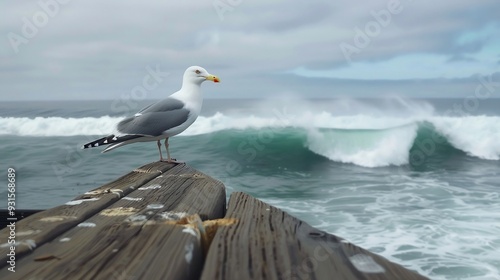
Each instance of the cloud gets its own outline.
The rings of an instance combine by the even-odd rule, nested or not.
[[[66,4],[58,4],[58,9],[43,26],[39,27],[31,39],[22,34],[27,21],[34,23],[34,16],[45,11],[39,3],[60,3],[55,0],[45,0],[38,2],[8,1],[4,5],[9,12],[1,19],[0,32],[4,38],[0,45],[2,99],[113,99],[130,90],[145,74],[145,67],[159,64],[163,70],[173,74],[158,89],[150,93],[151,98],[159,98],[178,89],[182,73],[189,65],[200,65],[221,76],[223,82],[215,88],[218,97],[244,97],[267,96],[274,91],[295,91],[306,96],[320,95],[341,83],[344,91],[351,89],[358,94],[366,92],[348,84],[355,79],[410,80],[449,78],[439,89],[444,90],[445,84],[456,90],[462,79],[478,73],[487,74],[498,70],[498,55],[500,23],[496,14],[500,7],[500,3],[494,0],[439,2],[427,0],[413,1],[380,0],[366,2],[361,6],[348,0],[307,2],[295,0],[269,2],[261,0],[221,1],[229,5],[222,20],[212,1],[169,2],[161,1],[70,1]],[[356,46],[355,37],[358,29],[366,33],[366,27],[374,22],[380,25],[380,30],[348,61],[339,45],[344,43]],[[376,18],[396,4],[401,8],[399,13],[391,14],[387,24],[378,22]],[[29,42],[20,44],[16,54],[8,36],[13,33],[24,37]],[[309,75],[301,76],[286,74],[295,69],[307,69]],[[379,83],[382,94],[384,85],[393,92],[397,83]],[[412,95],[416,91],[407,87],[401,90],[402,94]],[[320,76],[334,84],[312,78]],[[308,85],[316,89],[308,92]]]

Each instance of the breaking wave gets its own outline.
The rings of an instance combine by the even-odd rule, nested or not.
[[[201,116],[192,126],[181,135],[186,136],[209,134],[227,138],[236,145],[249,138],[262,139],[264,144],[272,146],[275,151],[283,153],[293,150],[304,149],[337,162],[350,163],[365,167],[398,166],[408,164],[412,160],[438,153],[458,152],[471,156],[487,160],[500,160],[500,117],[486,116],[442,117],[435,116],[414,118],[378,117],[364,115],[344,116],[335,116],[326,112],[311,113],[307,112],[300,115],[290,116],[261,117],[257,116],[233,117],[218,113],[208,117]],[[25,118],[21,117],[0,117],[0,135],[13,135],[29,137],[58,137],[82,135],[105,135],[112,131],[115,124],[123,118],[105,116],[96,118],[92,117],[76,118],[48,117]]]

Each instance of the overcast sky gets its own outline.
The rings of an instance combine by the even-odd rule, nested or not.
[[[2,38],[0,48],[0,94],[3,100],[110,99],[134,95],[139,98],[160,99],[179,89],[183,72],[190,65],[200,65],[221,78],[221,84],[203,84],[206,98],[237,98],[281,96],[287,94],[309,97],[367,97],[390,96],[431,97],[464,97],[473,95],[480,82],[479,75],[500,82],[500,0],[467,0],[439,1],[433,0],[309,1],[301,0],[274,1],[252,0],[154,1],[40,0],[36,1],[3,1],[0,31]],[[156,87],[135,92],[149,74],[158,82]],[[496,88],[493,97],[500,97],[500,89]]]

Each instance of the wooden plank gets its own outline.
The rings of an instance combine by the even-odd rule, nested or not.
[[[16,223],[16,259],[18,260],[26,254],[30,253],[33,249],[53,239],[67,230],[77,225],[83,221],[106,207],[119,200],[121,196],[126,195],[145,183],[160,175],[175,165],[159,162],[154,162],[138,168],[114,181],[104,185],[88,193],[79,196],[69,203],[65,205],[58,206],[48,210],[34,214]],[[4,243],[0,245],[0,269],[7,265],[7,254],[9,251],[10,244]],[[9,229],[7,228],[0,231],[0,240],[4,241],[8,240],[9,233]]]
[[[199,279],[204,259],[199,230],[201,219],[188,223],[186,217],[198,217],[198,214],[207,219],[215,219],[223,217],[225,213],[225,190],[222,183],[183,164],[174,167],[88,219],[82,224],[91,227],[76,227],[62,234],[55,240],[40,247],[17,264],[18,270],[14,275],[4,269],[0,271],[0,279],[27,279],[36,275],[37,279],[182,279]]]
[[[232,218],[238,221],[235,225],[219,228],[210,246],[201,279],[205,280],[224,279],[232,280],[263,279],[379,279],[427,279],[394,263],[382,257],[351,244],[336,236],[317,230],[306,223],[276,208],[243,193],[233,193],[230,198],[226,218]]]

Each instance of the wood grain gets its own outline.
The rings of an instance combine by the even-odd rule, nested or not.
[[[18,260],[35,248],[53,239],[62,233],[73,227],[121,198],[140,186],[174,167],[174,164],[170,164],[158,162],[148,164],[129,173],[110,183],[104,185],[90,192],[91,194],[84,194],[74,199],[73,202],[81,204],[71,205],[63,205],[41,212],[32,215],[16,223],[16,257]],[[9,245],[5,243],[0,245],[0,268],[5,267]],[[9,234],[8,229],[4,229],[0,231],[0,240],[6,240]]]
[[[224,279],[230,280],[265,279],[350,279],[354,280],[363,279],[427,279],[419,275],[370,252],[351,244],[336,236],[317,230],[306,223],[282,211],[246,194],[238,192],[231,194],[225,219],[233,218],[239,221],[235,225],[219,228],[213,240],[208,253],[201,279],[205,280]]]
[[[195,226],[186,224],[184,217],[195,214],[211,219],[223,218],[225,211],[225,190],[222,183],[181,163],[173,168],[138,188],[77,226],[62,234],[53,241],[37,248],[33,253],[17,262],[18,270],[14,275],[4,269],[0,271],[0,279],[133,279],[198,279],[204,260],[199,231]]]

